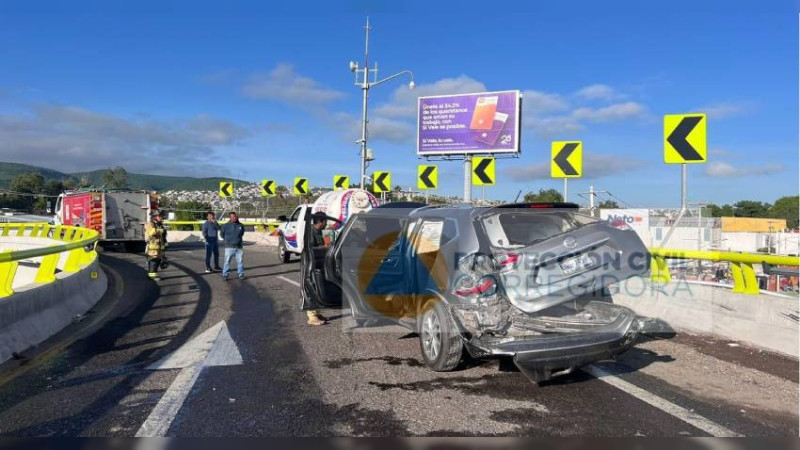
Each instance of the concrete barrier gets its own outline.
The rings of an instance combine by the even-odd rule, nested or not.
[[[77,317],[86,313],[105,294],[107,287],[107,279],[96,259],[87,266],[78,272],[69,274],[64,272],[56,273],[56,280],[50,283],[42,284],[31,283],[16,289],[14,294],[5,298],[0,298],[0,363],[10,359],[14,353],[18,353],[41,343],[67,326]]]
[[[800,313],[797,296],[790,296],[762,291],[758,296],[735,293],[728,287],[713,284],[676,279],[664,285],[653,283],[648,279],[636,277],[616,285],[612,292],[614,302],[630,307],[639,315],[662,320],[675,329],[712,334],[798,358],[798,329]]]
[[[170,230],[168,233],[168,241],[172,243],[199,243],[204,242],[201,232],[197,231],[190,231]],[[277,236],[273,236],[265,232],[251,231],[253,232],[245,232],[244,237],[244,242],[247,244],[273,246],[277,246],[278,242]]]

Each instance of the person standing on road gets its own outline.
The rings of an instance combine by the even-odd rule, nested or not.
[[[227,281],[230,268],[230,259],[235,256],[237,267],[238,279],[244,279],[243,254],[243,244],[244,226],[238,221],[238,215],[234,212],[230,212],[228,222],[221,226],[220,231],[220,236],[222,237],[225,249],[224,254],[224,260],[222,272],[223,278]]]
[[[214,212],[208,212],[206,215],[207,220],[202,224],[202,235],[205,241],[205,273],[212,273],[211,260],[213,255],[214,267],[214,271],[220,271],[219,259],[218,235],[220,230],[220,226],[215,217]]]
[[[312,248],[310,254],[314,255],[314,250],[325,250],[329,246],[325,243],[322,230],[326,227],[327,220],[325,215],[312,215],[311,237],[310,242]],[[327,319],[317,311],[315,303],[309,300],[304,293],[303,298],[303,308],[307,314],[307,323],[311,326],[318,326],[327,324]],[[306,257],[307,253],[303,252],[302,256]],[[312,276],[309,274],[302,274],[305,276]],[[303,263],[302,267],[307,266]]]
[[[163,260],[166,247],[166,240],[167,232],[163,225],[161,213],[155,210],[151,215],[151,219],[145,226],[146,251],[148,266],[148,274],[151,279],[155,280],[159,280],[158,273],[159,268]]]

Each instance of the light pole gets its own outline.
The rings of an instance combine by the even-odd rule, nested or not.
[[[365,28],[365,48],[364,63],[363,67],[359,67],[358,63],[351,61],[349,67],[351,72],[355,73],[355,85],[360,87],[363,96],[362,111],[362,130],[361,139],[356,142],[360,145],[360,157],[361,161],[360,176],[360,188],[364,189],[367,161],[367,129],[368,119],[367,115],[368,107],[368,95],[369,89],[390,80],[406,74],[411,78],[409,85],[409,89],[414,89],[414,77],[411,71],[405,70],[385,78],[377,80],[377,74],[378,70],[376,62],[373,69],[369,69],[368,49],[369,43],[369,33],[371,28],[369,24],[369,18],[367,17]],[[369,76],[372,72],[374,82],[369,82]]]

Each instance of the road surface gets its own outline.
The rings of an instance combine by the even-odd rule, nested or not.
[[[306,327],[305,314],[299,311],[299,263],[281,264],[273,248],[251,246],[246,248],[247,279],[224,282],[218,274],[203,274],[203,248],[178,245],[170,249],[171,266],[158,283],[146,279],[142,256],[106,251],[100,259],[109,276],[109,292],[92,311],[36,350],[4,365],[0,374],[0,434],[16,436],[124,436],[145,435],[192,436],[379,436],[432,435],[619,436],[798,435],[798,361],[724,340],[687,334],[646,336],[637,347],[619,358],[541,385],[531,384],[522,374],[497,361],[471,362],[452,373],[434,373],[422,366],[417,336],[393,325],[357,330],[344,310],[325,311],[333,320],[326,327]]]

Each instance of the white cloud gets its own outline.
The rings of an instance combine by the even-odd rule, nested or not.
[[[589,179],[595,179],[624,172],[628,172],[638,169],[644,165],[641,161],[628,158],[623,158],[613,155],[592,153],[584,155],[583,165],[583,177]],[[508,168],[505,172],[507,176],[516,181],[528,181],[546,179],[550,179],[550,162],[544,162]]]
[[[320,86],[318,82],[311,78],[298,74],[290,64],[279,64],[269,73],[252,75],[242,89],[242,95],[249,98],[276,100],[300,108],[316,108],[327,104],[345,97],[345,93]]]
[[[567,110],[570,106],[567,102],[561,95],[553,93],[549,93],[533,90],[526,90],[522,92],[523,98],[522,102],[523,106],[523,115],[533,114],[537,115]]]
[[[599,84],[593,84],[580,89],[574,94],[578,97],[588,100],[612,100],[621,97],[613,88],[607,85],[597,83]]]
[[[711,104],[698,108],[697,111],[707,114],[711,118],[718,119],[722,119],[744,114],[751,110],[753,106],[751,103],[725,102]]]
[[[417,99],[421,97],[437,95],[451,95],[486,91],[487,89],[484,84],[465,75],[461,75],[454,78],[445,78],[432,83],[428,83],[416,85],[414,89],[409,89],[407,85],[403,85],[396,88],[392,94],[389,102],[379,105],[372,110],[374,114],[386,117],[398,117],[415,118],[417,113]]]
[[[750,176],[763,176],[770,175],[783,170],[784,166],[781,164],[767,164],[760,166],[754,166],[736,167],[728,163],[720,161],[715,161],[707,164],[703,174],[711,177],[720,178],[738,178]]]
[[[0,114],[0,154],[3,160],[45,166],[69,172],[90,170],[120,165],[133,172],[196,175],[228,173],[224,162],[219,161],[214,147],[236,145],[251,134],[250,130],[223,119],[202,115],[186,119],[167,121],[146,117],[131,119],[100,113],[73,106],[31,104],[21,115]]]
[[[644,116],[645,111],[644,105],[634,102],[624,102],[598,108],[582,107],[573,111],[572,116],[576,119],[597,122],[606,122]]]
[[[535,133],[537,137],[541,139],[578,132],[586,128],[571,116],[532,117],[527,117],[523,116],[523,126],[527,129]]]

